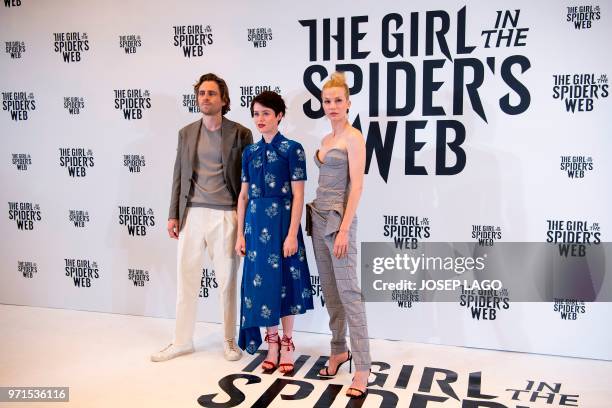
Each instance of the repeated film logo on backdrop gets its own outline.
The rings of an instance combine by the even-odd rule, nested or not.
[[[579,30],[584,29],[590,29],[592,26],[592,22],[595,21],[600,20],[601,14],[600,6],[596,5],[585,5],[581,6],[568,6],[567,9],[566,21],[571,23],[575,29]]]
[[[142,41],[140,35],[119,35],[119,47],[123,49],[126,54],[135,54],[138,48],[142,47]]]
[[[471,237],[477,241],[479,246],[493,246],[496,241],[502,239],[502,232],[501,227],[492,225],[472,225],[472,230]]]
[[[61,167],[66,167],[69,176],[74,178],[79,177],[86,177],[88,169],[94,167],[94,155],[92,149],[78,148],[59,148],[60,156],[59,162]]]
[[[118,206],[119,210],[118,221],[120,226],[125,226],[127,231],[130,236],[146,236],[147,232],[147,227],[151,227],[155,226],[155,216],[152,208],[133,206],[122,206]]]
[[[591,156],[561,156],[561,162],[560,167],[561,171],[565,172],[570,179],[584,178],[586,174],[594,170],[593,160]]]
[[[64,62],[68,63],[81,61],[84,53],[90,50],[88,35],[86,32],[59,32],[53,33],[54,41],[54,51],[59,54]]]
[[[185,58],[200,57],[204,56],[204,48],[213,44],[213,33],[212,28],[208,25],[204,27],[203,25],[180,25],[178,26],[173,26],[173,45],[178,48],[181,49]]]
[[[563,299],[555,299],[554,301],[553,310],[558,313],[562,320],[577,320],[578,316],[586,313],[586,305],[584,301],[579,301]]]
[[[305,67],[303,74],[304,86],[311,95],[303,104],[303,112],[309,119],[323,118],[320,83],[334,70],[345,71],[352,84],[350,91],[351,95],[365,94],[368,100],[367,108],[355,117],[353,125],[362,130],[366,138],[366,173],[370,173],[373,155],[375,155],[379,174],[384,182],[388,182],[394,147],[396,137],[405,137],[405,149],[403,175],[427,175],[432,171],[437,175],[456,175],[464,170],[469,154],[464,143],[467,133],[461,117],[472,123],[475,116],[488,123],[486,109],[498,109],[506,115],[520,115],[529,109],[531,98],[530,92],[525,83],[532,63],[520,50],[526,48],[529,28],[522,25],[521,10],[500,10],[490,14],[490,18],[475,18],[469,23],[482,29],[480,38],[468,39],[465,33],[476,31],[468,25],[468,13],[465,5],[454,14],[443,10],[436,10],[386,14],[381,18],[365,15],[331,18],[299,20],[299,24],[305,28],[306,50],[309,65]],[[417,161],[417,153],[425,148],[435,153],[433,169]],[[482,100],[480,90],[485,83],[501,90],[496,100],[489,98]],[[436,71],[450,67],[453,72],[448,81],[435,81],[442,76]],[[370,49],[362,41],[368,36],[378,36],[382,38]],[[452,98],[435,97],[436,92],[452,93]],[[472,54],[479,46],[481,53],[492,54],[477,57]],[[421,36],[419,27],[425,27],[425,34]],[[435,105],[436,99],[444,101],[443,105]]]
[[[466,308],[470,311],[472,319],[477,320],[495,320],[499,310],[506,310],[510,308],[510,302],[507,289],[495,290],[491,289],[487,290],[467,289],[462,286],[460,296],[459,305]]]
[[[64,107],[70,115],[79,115],[81,111],[85,106],[85,102],[84,97],[64,97]]]
[[[36,101],[33,92],[13,92],[7,91],[2,93],[2,97],[3,101],[2,105],[3,111],[9,112],[11,119],[17,122],[28,120],[29,116],[29,112],[36,110]]]
[[[69,222],[73,224],[75,228],[85,228],[86,224],[90,221],[90,217],[88,211],[82,210],[69,210]]]
[[[40,204],[28,202],[8,202],[9,209],[8,214],[9,220],[14,220],[18,229],[21,230],[33,230],[36,222],[40,222],[42,220]]]
[[[411,289],[398,290],[396,289],[392,291],[391,296],[391,300],[397,302],[397,307],[401,309],[408,309],[412,308],[413,304],[420,301],[420,290],[409,290]]]
[[[31,155],[28,153],[12,153],[12,163],[16,168],[17,170],[22,171],[27,171],[28,169],[28,165],[29,167],[32,163]]]
[[[320,277],[319,275],[315,275],[311,273],[310,277],[311,285],[311,295],[313,299],[313,303],[316,304],[316,300],[318,297],[321,307],[325,307],[325,300],[323,295],[322,288],[320,281]]]
[[[141,173],[141,168],[146,166],[145,155],[129,154],[123,154],[123,163],[124,167],[128,169],[130,173]]]
[[[186,110],[187,112],[192,113],[200,113],[200,111],[195,94],[193,92],[191,93],[182,95],[182,105]]]
[[[22,1],[20,0],[4,0],[4,4],[6,8],[22,6]]]
[[[6,52],[10,57],[12,59],[19,59],[22,57],[22,53],[26,52],[25,42],[21,41],[7,41],[9,42],[5,42]]]
[[[246,85],[240,86],[241,97],[240,98],[240,106],[250,110],[250,106],[252,101],[256,96],[262,92],[267,91],[271,91],[275,92],[281,96],[281,90],[279,86],[269,85],[263,85]]]
[[[565,257],[584,257],[586,254],[586,245],[600,245],[601,228],[598,222],[589,223],[586,221],[564,220],[547,220],[547,224],[548,230],[546,234],[546,243],[558,244],[559,251],[559,255]]]
[[[71,279],[75,287],[84,288],[88,288],[92,286],[92,282],[100,278],[100,272],[96,261],[93,261],[85,259],[73,259],[65,258],[65,276]]]
[[[272,29],[268,27],[261,27],[257,28],[247,28],[247,38],[248,42],[252,43],[255,48],[265,48],[268,44],[268,42],[272,41],[273,37],[272,33]]]
[[[149,282],[150,278],[149,277],[149,272],[146,270],[138,269],[134,269],[128,268],[128,280],[132,282],[134,286],[140,287],[144,287],[146,282]]]
[[[202,273],[201,283],[199,293],[199,298],[207,298],[211,295],[211,291],[218,288],[219,285],[217,281],[214,269],[209,270],[208,268],[203,268]]]
[[[114,89],[115,101],[115,109],[122,111],[124,119],[129,120],[138,120],[143,118],[143,112],[151,108],[151,99],[149,90],[135,89]]]
[[[600,74],[597,78],[595,73],[589,74],[561,74],[553,75],[554,82],[553,91],[553,99],[558,99],[563,101],[567,112],[575,113],[578,112],[588,112],[593,111],[595,101],[605,98],[609,95],[607,74]]]
[[[18,273],[20,273],[21,274],[23,278],[33,278],[34,274],[38,272],[38,268],[36,263],[35,262],[27,261],[18,261]]]
[[[397,249],[406,248],[415,249],[418,242],[431,237],[431,228],[429,218],[420,216],[409,216],[401,215],[401,216],[389,214],[390,215],[383,215],[383,222],[382,227],[383,233],[383,237],[393,239]]]
[[[423,240],[431,238],[431,229],[429,217],[387,214],[383,215],[382,232],[383,237],[393,239],[396,249],[416,249],[419,242]],[[392,301],[397,302],[397,307],[401,309],[410,309],[415,302],[420,302],[420,294],[419,290],[412,290],[406,289],[404,290],[393,290],[391,294]]]

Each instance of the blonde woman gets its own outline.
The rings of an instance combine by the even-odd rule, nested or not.
[[[323,86],[322,101],[325,114],[330,122],[332,131],[324,137],[314,159],[320,170],[315,200],[308,205],[312,226],[312,238],[315,257],[328,312],[330,317],[329,327],[332,332],[331,351],[328,365],[318,373],[323,377],[334,377],[342,364],[348,361],[350,371],[355,360],[356,373],[346,395],[352,398],[363,398],[367,393],[367,385],[371,362],[365,309],[358,284],[356,269],[357,256],[356,235],[357,221],[356,212],[362,192],[366,154],[364,138],[360,131],[353,127],[347,119],[350,105],[349,90],[343,73],[335,72]],[[352,351],[347,348],[346,337],[347,322]]]

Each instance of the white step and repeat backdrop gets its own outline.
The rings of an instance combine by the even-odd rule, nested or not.
[[[582,220],[603,243],[612,229],[609,155],[612,150],[608,77],[612,72],[612,4],[606,0],[573,3],[516,1],[506,10],[501,3],[436,1],[266,2],[237,1],[226,4],[206,1],[59,1],[3,0],[0,16],[2,109],[0,116],[2,135],[0,161],[3,242],[1,248],[0,303],[167,317],[174,317],[176,241],[168,239],[165,229],[178,128],[199,118],[191,86],[202,73],[214,72],[228,80],[232,102],[228,117],[253,128],[247,105],[264,88],[281,92],[290,108],[280,130],[303,144],[310,157],[329,128],[317,99],[321,84],[334,69],[346,70],[352,94],[351,120],[359,125],[367,139],[370,157],[360,209],[359,241],[393,241],[386,232],[397,216],[397,222],[412,226],[406,238],[437,242],[476,242],[480,237],[500,242],[547,242],[549,232],[570,231]],[[561,309],[552,303],[519,303],[503,297],[483,307],[454,303],[368,303],[370,333],[372,337],[541,353],[612,359],[609,303],[587,303]],[[327,332],[327,315],[322,302],[312,250],[307,242],[317,309],[296,319],[299,330]],[[218,322],[218,286],[207,261],[204,265],[198,319]],[[306,199],[313,199],[318,169],[309,161]]]

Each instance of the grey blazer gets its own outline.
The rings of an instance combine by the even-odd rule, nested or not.
[[[192,184],[193,169],[197,151],[197,141],[202,120],[202,118],[184,127],[179,131],[176,157],[174,166],[170,205],[168,219],[179,219],[179,230],[182,225],[188,198]],[[223,117],[221,126],[223,175],[228,189],[235,205],[241,188],[241,163],[243,149],[254,141],[250,130],[239,124]]]

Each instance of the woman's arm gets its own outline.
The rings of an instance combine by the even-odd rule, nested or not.
[[[287,235],[283,245],[283,253],[284,257],[289,257],[296,253],[298,248],[297,235],[298,233],[302,215],[304,202],[304,181],[292,181],[291,184],[293,199],[292,197],[291,220]]]
[[[347,139],[347,144],[350,184],[350,189],[348,198],[342,221],[334,245],[334,255],[338,258],[345,256],[348,249],[348,233],[356,212],[363,189],[363,185],[366,155],[365,142],[362,134],[356,129],[352,129],[350,134]]]
[[[246,208],[248,200],[248,188],[249,184],[244,181],[241,185],[241,189],[238,197],[237,204],[237,235],[235,247],[235,251],[238,256],[244,256],[246,252],[246,249],[244,233],[244,223]]]

